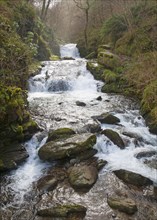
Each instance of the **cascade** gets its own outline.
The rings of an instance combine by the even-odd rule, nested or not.
[[[104,112],[110,112],[120,119],[120,125],[113,125],[101,124],[102,129],[112,129],[120,134],[127,146],[124,150],[119,149],[117,146],[110,142],[108,138],[103,135],[98,135],[95,147],[98,151],[97,156],[101,159],[105,159],[108,163],[107,165],[101,174],[101,179],[103,179],[103,172],[120,169],[124,169],[138,173],[149,178],[155,182],[157,182],[157,173],[156,169],[151,168],[145,164],[143,159],[136,158],[135,155],[142,150],[157,151],[157,137],[149,133],[149,131],[143,119],[140,115],[137,106],[134,102],[119,95],[103,94],[100,90],[103,83],[94,79],[90,73],[86,68],[86,60],[81,58],[80,57],[76,44],[68,44],[60,47],[61,57],[71,57],[71,60],[51,61],[42,62],[44,66],[39,74],[29,79],[29,106],[34,118],[41,128],[48,132],[49,130],[64,127],[70,127],[77,131],[78,133],[82,131],[86,125],[95,123],[92,118],[92,116],[101,114]],[[2,195],[7,194],[8,204],[3,203],[2,208],[4,216],[8,209],[14,208],[14,219],[18,219],[16,215],[16,209],[23,207],[28,207],[29,203],[26,198],[29,193],[33,190],[33,183],[41,177],[52,164],[46,163],[40,160],[38,156],[38,149],[45,143],[47,138],[45,134],[41,139],[42,134],[38,133],[32,137],[32,139],[24,144],[29,154],[29,157],[26,162],[19,166],[17,170],[11,172],[2,179]],[[86,104],[84,107],[76,105],[77,100]],[[101,95],[102,101],[96,99]],[[132,137],[128,136],[124,134],[132,134]],[[138,140],[138,144],[134,142],[136,138]],[[94,203],[89,204],[94,207]],[[9,220],[9,217],[3,218]]]

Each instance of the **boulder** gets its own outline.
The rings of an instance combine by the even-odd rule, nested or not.
[[[101,74],[102,76],[104,69],[104,67],[96,62],[90,61],[88,61],[87,64],[87,69],[89,70],[96,80],[102,80]]]
[[[151,157],[157,154],[157,151],[153,150],[147,151],[149,150],[145,151],[147,150],[143,151],[142,151],[136,154],[135,157],[138,159],[140,159],[144,157]]]
[[[123,149],[125,148],[125,145],[122,139],[118,133],[110,129],[106,129],[102,131],[101,134],[103,134],[107,137],[116,145],[120,148]]]
[[[109,69],[113,70],[118,67],[121,66],[121,62],[120,58],[116,55],[108,51],[104,50],[105,51],[100,51],[98,54],[98,63]]]
[[[78,106],[85,107],[87,105],[85,103],[80,101],[76,101],[76,105]]]
[[[47,143],[39,149],[39,152],[38,152],[40,159],[48,161],[50,161],[67,158],[73,158],[80,154],[82,152],[84,152],[91,148],[95,145],[96,141],[96,136],[89,133],[84,133],[86,134],[76,134],[71,137],[64,140],[54,141],[49,142]]]
[[[101,122],[101,123],[112,124],[116,124],[120,122],[120,119],[113,115],[109,113],[103,113],[103,114],[96,116],[92,116],[92,118],[97,120]]]
[[[101,101],[102,101],[102,97],[100,96],[99,95],[96,99],[96,100]]]
[[[1,146],[0,147],[0,172],[1,172],[17,168],[18,165],[22,162],[28,158],[28,154],[26,150],[21,144],[17,143],[14,143],[10,144],[5,144]]]
[[[68,178],[71,185],[75,190],[88,191],[93,185],[96,181],[98,177],[98,172],[96,168],[94,166],[80,165],[81,166],[77,166],[69,168],[68,172],[69,174]]]
[[[101,128],[101,124],[99,123],[94,122],[90,124],[88,124],[86,125],[81,128],[78,132],[81,133],[89,132],[90,133],[97,133],[101,131],[102,129]]]
[[[145,159],[144,162],[146,164],[148,164],[146,165],[153,169],[157,169],[157,156],[154,157],[149,159]]]
[[[149,179],[148,178],[136,173],[129,171],[121,169],[119,170],[114,171],[115,175],[120,179],[124,181],[125,183],[134,185],[138,187],[150,185],[154,184],[153,183],[153,181]]]
[[[112,208],[125,213],[131,215],[135,213],[136,211],[137,213],[137,208],[136,204],[132,199],[112,196],[110,197],[108,197],[107,201],[109,206]]]
[[[41,209],[40,208],[37,212],[37,215],[45,217],[65,217],[65,218],[69,217],[69,215],[73,214],[85,216],[86,214],[87,209],[84,206],[76,204],[66,204],[60,205],[60,204],[49,208]]]
[[[59,129],[49,132],[47,142],[54,141],[56,140],[69,138],[71,136],[75,134],[75,131],[71,130],[73,129],[67,128],[59,128]]]

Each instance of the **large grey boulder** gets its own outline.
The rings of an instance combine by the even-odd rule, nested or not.
[[[96,136],[89,133],[84,133],[86,134],[76,134],[71,137],[64,140],[54,141],[49,142],[47,143],[39,149],[39,152],[38,152],[40,159],[48,161],[50,161],[67,158],[73,158],[75,157],[81,153],[86,151],[94,146],[96,142]]]
[[[89,165],[91,166],[85,165],[79,165],[81,166],[77,166],[69,168],[69,173],[68,178],[70,183],[72,187],[76,190],[86,191],[90,189],[96,181],[98,177],[98,172],[96,168],[96,167]]]

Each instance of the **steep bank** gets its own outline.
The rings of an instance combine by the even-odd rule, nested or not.
[[[27,81],[30,76],[30,73],[36,69],[39,65],[38,60],[49,60],[53,53],[59,53],[59,49],[51,31],[47,29],[37,16],[32,6],[24,0],[23,1],[15,0],[10,2],[9,0],[2,0],[0,3],[0,37],[1,41],[0,56],[0,76],[1,80],[0,85],[0,171],[15,168],[17,164],[27,157],[26,152],[20,144],[22,141],[30,138],[34,132],[38,130],[38,126],[31,118],[27,108]]]
[[[100,42],[96,54],[92,53],[87,56],[87,58],[92,58],[97,57],[98,65],[97,67],[93,62],[88,62],[88,68],[94,75],[98,79],[104,80],[105,84],[102,91],[105,92],[122,93],[126,95],[133,96],[139,100],[141,104],[141,112],[145,119],[152,133],[157,134],[157,61],[157,41],[156,37],[157,27],[157,19],[156,15],[157,11],[157,1],[147,1],[146,3],[142,2],[128,9],[127,13],[114,16],[105,21],[100,31],[100,37],[94,36]],[[96,51],[94,47],[92,51]]]

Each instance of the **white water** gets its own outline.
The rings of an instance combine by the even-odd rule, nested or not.
[[[29,80],[30,91],[28,100],[30,105],[30,109],[34,115],[34,119],[38,122],[40,126],[47,130],[62,127],[71,127],[79,133],[83,127],[89,124],[96,123],[90,116],[102,114],[104,112],[110,112],[117,116],[120,120],[120,125],[111,125],[103,124],[101,125],[103,129],[110,128],[118,132],[126,143],[126,149],[122,150],[116,146],[103,135],[98,136],[95,148],[99,150],[97,156],[108,161],[108,165],[105,167],[104,171],[108,170],[125,169],[141,174],[157,182],[157,170],[149,168],[142,159],[136,159],[135,154],[144,150],[157,150],[157,136],[150,134],[148,129],[145,125],[144,121],[133,103],[121,96],[104,94],[99,91],[101,87],[102,83],[98,81],[97,82],[86,68],[86,60],[79,58],[79,54],[75,44],[70,44],[61,47],[61,57],[70,57],[77,58],[74,60],[50,61],[44,62],[45,66],[42,70],[40,74],[35,76]],[[7,185],[5,190],[11,190],[14,195],[14,199],[13,206],[23,202],[25,194],[32,190],[32,183],[40,178],[49,165],[40,161],[37,154],[39,147],[45,143],[46,139],[41,142],[38,139],[36,134],[30,141],[25,144],[25,145],[30,156],[24,164],[10,174],[9,179],[10,183]],[[135,145],[135,139],[122,134],[125,132],[129,132],[134,133],[138,140]],[[85,103],[85,107],[76,106],[76,101],[81,101]],[[97,100],[98,95],[102,97],[102,101]]]

